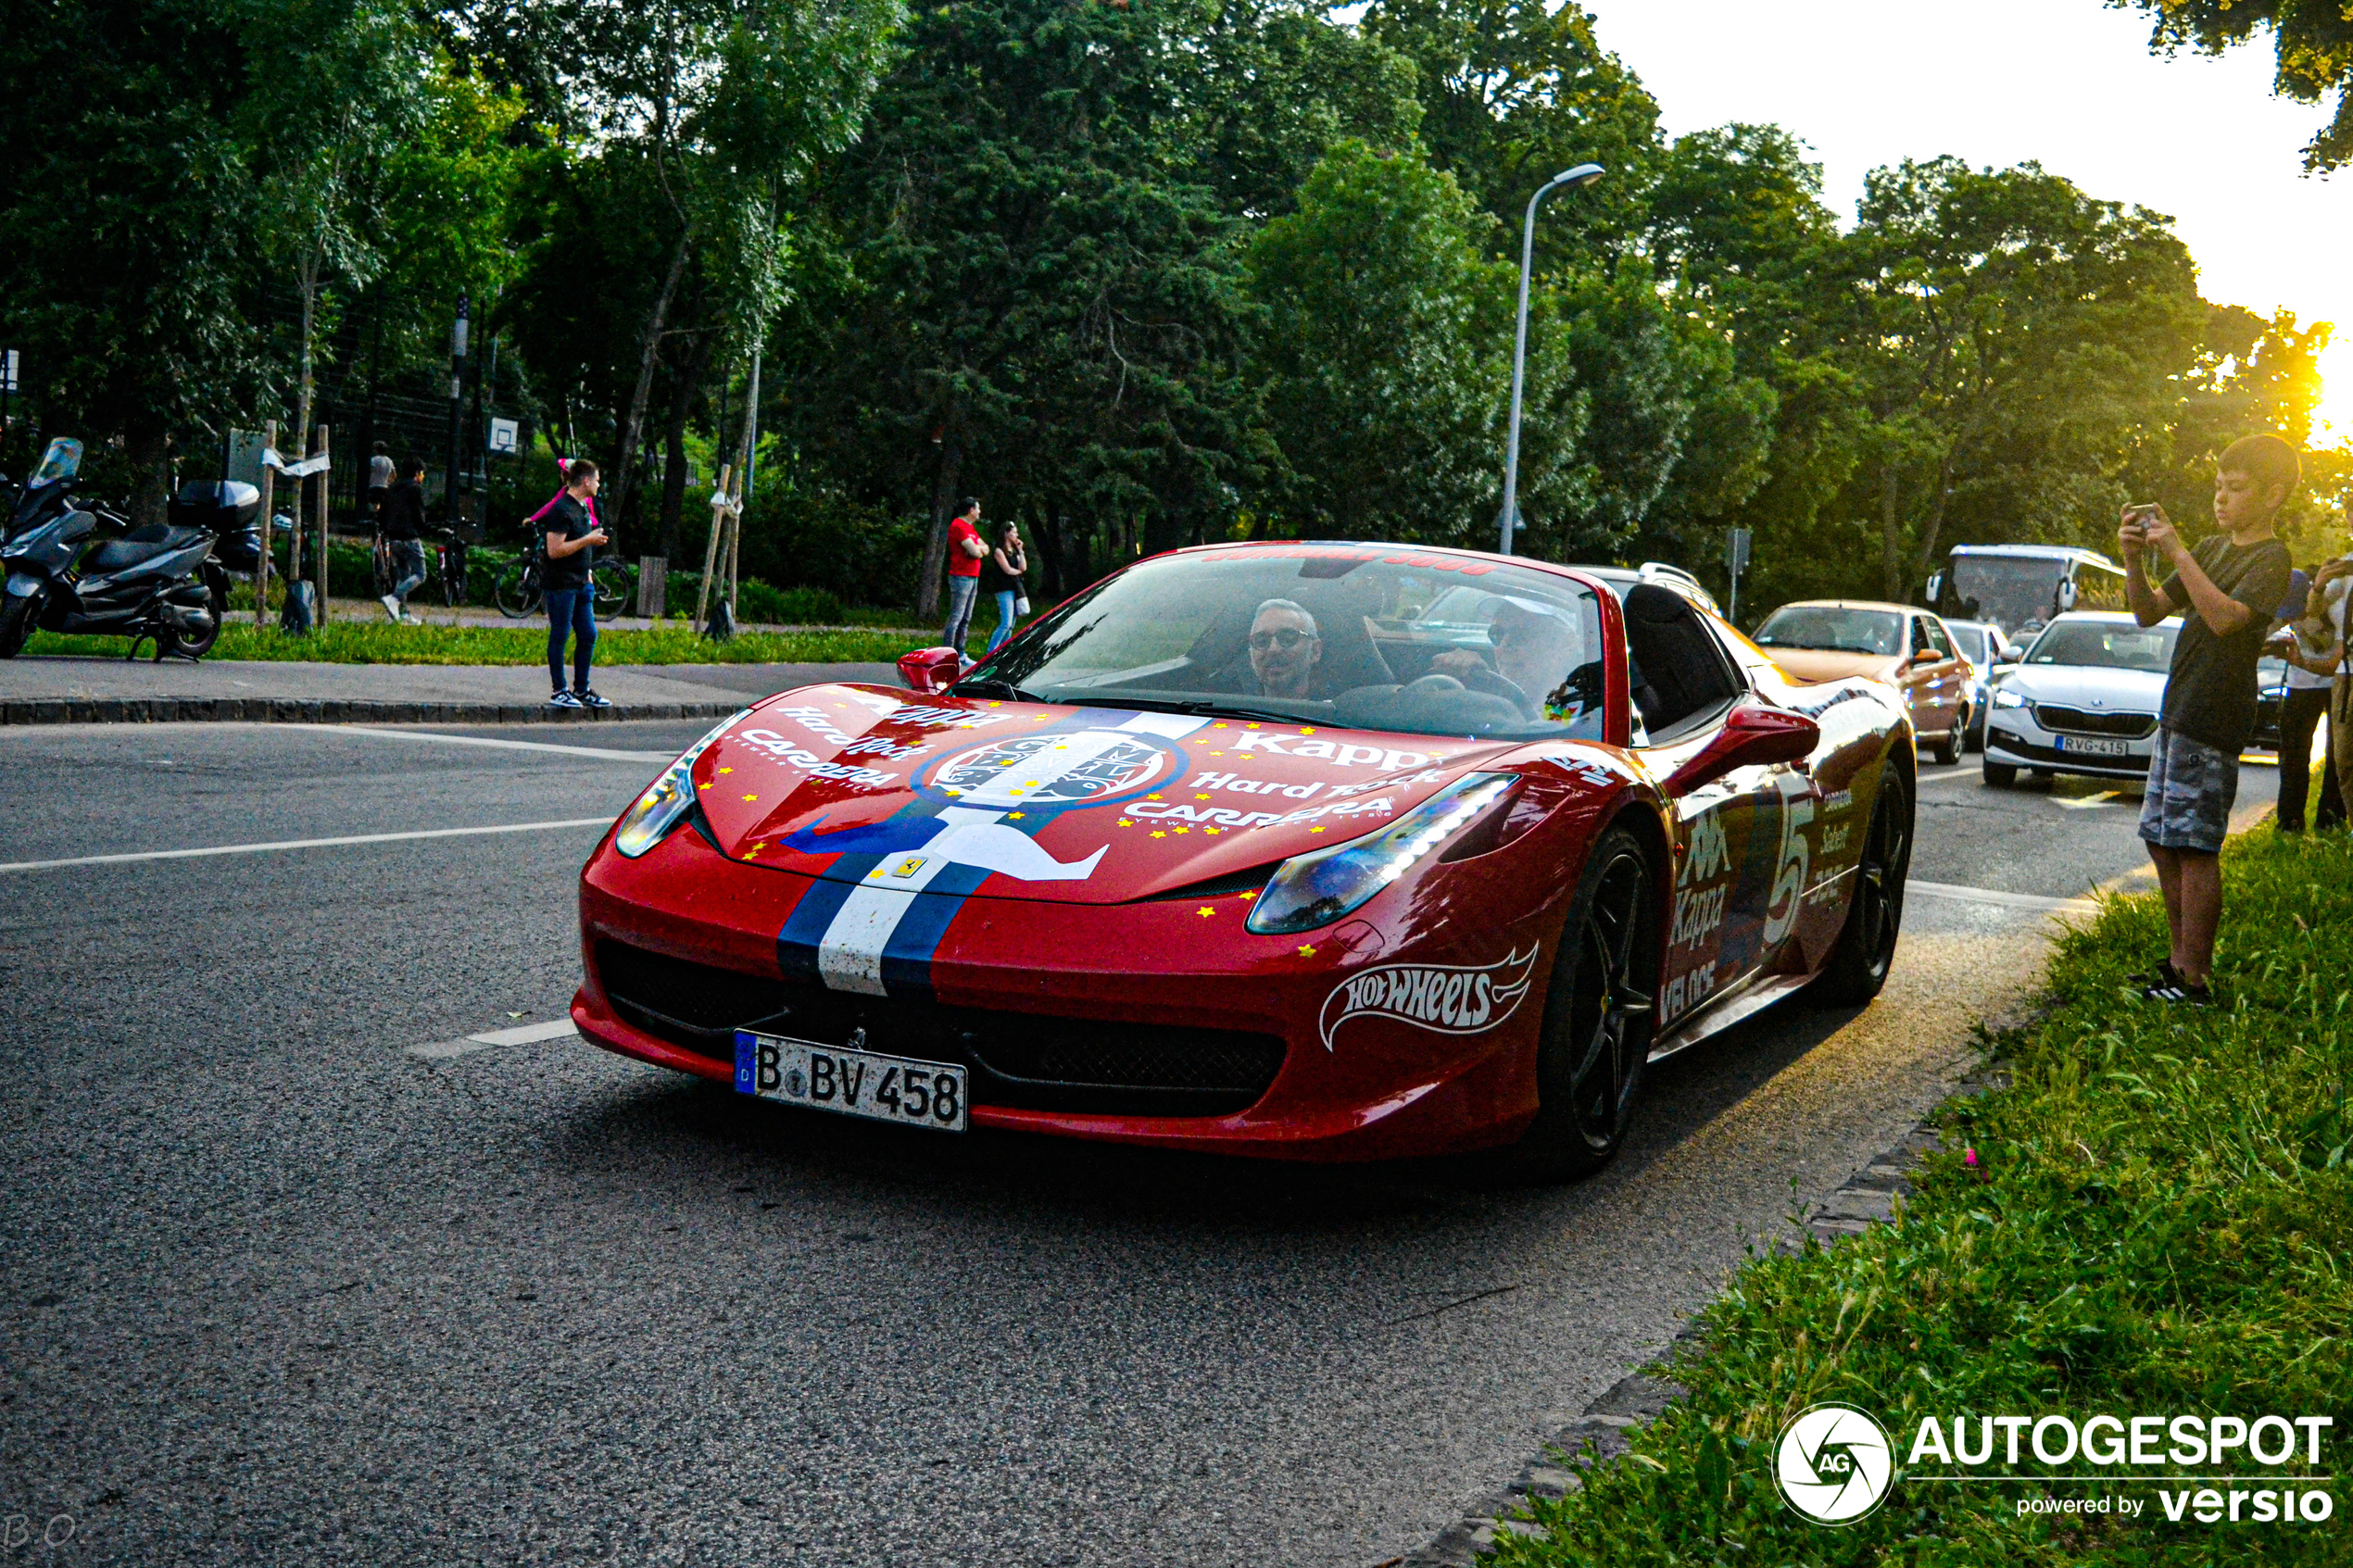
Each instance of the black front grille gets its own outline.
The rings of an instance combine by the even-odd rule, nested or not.
[[[1282,1064],[1286,1047],[1279,1036],[1261,1033],[1082,1020],[948,1005],[924,998],[871,997],[830,990],[812,983],[751,975],[674,959],[607,938],[597,943],[598,976],[619,1014],[635,1028],[712,1060],[733,1062],[735,1028],[745,1025],[814,1043],[844,1045],[862,1028],[870,1051],[966,1065],[974,1104],[1078,1113],[1214,1116],[1245,1109],[1262,1098]]]
[[[2032,709],[2042,728],[2057,733],[2139,739],[2148,734],[2157,727],[2157,715],[2145,712],[2095,712],[2068,706],[2038,704]]]

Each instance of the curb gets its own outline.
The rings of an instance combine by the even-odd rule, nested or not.
[[[1523,1517],[1529,1499],[1556,1500],[1581,1486],[1583,1470],[1616,1460],[1629,1449],[1633,1434],[1687,1392],[1676,1383],[1637,1371],[1614,1385],[1557,1434],[1501,1490],[1472,1499],[1458,1521],[1421,1549],[1378,1565],[1382,1568],[1477,1568],[1500,1531],[1534,1538],[1543,1533]],[[1871,1159],[1807,1214],[1803,1223],[1808,1236],[1827,1248],[1894,1218],[1898,1201],[1912,1190],[1910,1174],[1929,1154],[1945,1148],[1939,1134],[1919,1121],[1895,1147]],[[1964,1079],[1935,1109],[2003,1086],[2007,1073],[1988,1066]],[[1770,1244],[1778,1251],[1795,1252],[1803,1243],[1784,1235]],[[1674,1336],[1673,1346],[1698,1339],[1696,1326],[1688,1323]]]
[[[436,723],[445,724],[586,723],[630,721],[724,718],[748,706],[750,701],[617,704],[605,710],[571,710],[530,703],[409,702],[364,699],[233,698],[138,698],[12,699],[0,702],[0,725],[215,722],[336,724]]]

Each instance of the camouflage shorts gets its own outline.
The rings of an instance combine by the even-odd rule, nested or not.
[[[2149,844],[2172,849],[2219,853],[2224,840],[2238,783],[2238,757],[2167,729],[2160,729],[2156,736],[2138,827],[2139,835]]]

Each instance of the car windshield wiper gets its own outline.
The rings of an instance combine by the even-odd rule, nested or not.
[[[976,696],[1005,700],[1041,702],[1049,700],[1005,681],[990,678],[959,681],[950,688],[950,695],[963,696]]]
[[[1130,696],[1116,697],[1077,696],[1054,699],[1069,706],[1119,708],[1197,716],[1214,716],[1290,724],[1301,723],[1301,716],[1209,702],[1185,701]]]

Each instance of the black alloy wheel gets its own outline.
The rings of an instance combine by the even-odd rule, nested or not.
[[[1808,989],[1810,998],[1827,1005],[1861,1005],[1876,997],[1888,978],[1898,937],[1913,839],[1914,811],[1906,778],[1885,762],[1854,880],[1845,925],[1826,968]]]
[[[16,658],[36,628],[45,595],[39,593],[24,596],[7,596],[0,605],[0,659]]]
[[[1641,838],[1624,827],[1608,830],[1595,845],[1569,912],[1549,983],[1537,1064],[1540,1111],[1510,1156],[1519,1170],[1541,1179],[1566,1179],[1596,1171],[1615,1156],[1626,1137],[1655,1032],[1659,955],[1656,880]]]

